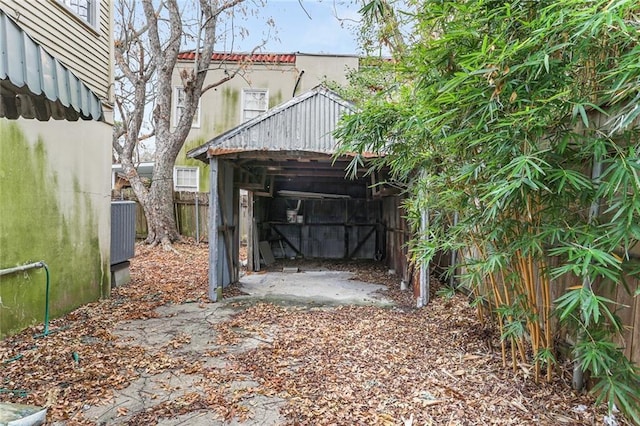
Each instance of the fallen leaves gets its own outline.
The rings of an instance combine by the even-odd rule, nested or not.
[[[131,266],[132,281],[130,285],[112,290],[112,298],[83,306],[62,318],[51,321],[49,336],[35,337],[42,333],[42,326],[33,327],[0,343],[1,401],[33,404],[48,407],[48,420],[72,420],[76,424],[91,424],[81,417],[83,406],[101,403],[112,398],[114,390],[123,388],[142,373],[151,374],[179,367],[183,360],[170,357],[161,352],[150,353],[137,346],[123,344],[111,333],[116,324],[121,321],[158,317],[155,308],[167,303],[184,303],[190,301],[206,301],[207,246],[177,245],[179,254],[163,252],[141,245],[136,246],[137,255]],[[189,341],[189,336],[180,335],[171,342],[171,348],[179,347]],[[125,411],[119,410],[118,415],[124,415]]]
[[[457,424],[474,425],[497,424],[556,424],[557,415],[570,416],[575,424],[591,424],[604,413],[592,409],[579,413],[571,413],[571,408],[579,403],[592,404],[588,398],[575,394],[560,381],[538,386],[528,380],[518,380],[511,371],[503,369],[499,353],[487,353],[485,341],[477,338],[476,330],[481,327],[465,298],[460,296],[449,302],[437,298],[426,309],[407,312],[376,307],[354,306],[309,310],[263,304],[251,306],[226,323],[217,325],[217,329],[233,335],[234,330],[259,330],[271,336],[271,343],[237,355],[235,367],[257,379],[265,388],[289,401],[282,411],[290,424],[400,424],[413,413],[412,424]],[[236,340],[228,338],[228,344],[233,345]],[[236,331],[237,339],[242,339],[241,333]]]
[[[50,323],[51,334],[45,338],[35,338],[43,327],[33,327],[0,343],[0,400],[49,406],[48,419],[74,425],[93,424],[82,416],[84,407],[112,400],[115,391],[125,388],[138,378],[162,375],[193,377],[198,385],[169,400],[157,395],[177,390],[173,384],[148,397],[154,405],[138,411],[122,406],[115,411],[120,423],[154,425],[162,419],[196,411],[216,412],[220,419],[244,421],[253,415],[250,407],[242,403],[255,396],[280,397],[286,401],[281,410],[287,424],[389,425],[582,424],[599,424],[605,414],[601,407],[593,408],[591,398],[573,393],[560,375],[554,383],[538,385],[524,378],[526,365],[516,374],[502,366],[497,335],[479,324],[465,297],[459,296],[450,301],[435,297],[425,309],[416,311],[410,291],[400,292],[398,279],[380,265],[362,262],[309,262],[296,266],[355,270],[358,280],[389,285],[388,293],[403,309],[366,306],[318,307],[233,303],[238,312],[231,320],[211,325],[212,345],[195,354],[184,350],[191,342],[190,334],[182,331],[169,336],[165,344],[150,348],[114,333],[119,324],[132,320],[159,321],[158,306],[194,303],[204,311],[211,308],[207,298],[207,245],[176,244],[177,254],[138,245],[131,267],[132,284],[113,290],[112,298],[84,306]],[[243,294],[236,285],[225,289],[224,298]],[[210,358],[224,359],[223,367],[206,367]],[[232,385],[243,380],[253,384],[241,389]]]

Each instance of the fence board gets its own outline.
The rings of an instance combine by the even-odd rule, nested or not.
[[[640,364],[640,297],[632,296],[638,287],[640,280],[630,277],[626,277],[631,293],[627,292],[623,285],[619,285],[615,286],[611,284],[607,285],[597,284],[593,286],[597,294],[610,299],[616,302],[609,308],[615,311],[620,318],[624,328],[624,332],[613,340],[624,349],[625,356],[636,364]],[[575,276],[564,276],[563,278],[551,282],[551,298],[554,302],[559,297],[565,293],[568,288],[581,285],[581,280]],[[549,263],[550,267],[555,267],[559,265],[558,259],[550,259]],[[489,289],[489,285],[484,286],[480,286],[480,291],[488,295]],[[554,318],[552,323],[555,329],[555,333],[558,334],[557,325],[557,318]],[[557,336],[564,340],[567,336]],[[469,253],[463,253],[467,257]]]
[[[617,305],[615,309],[622,322],[624,329],[621,338],[618,342],[620,346],[625,348],[624,352],[627,357],[631,358],[632,354],[631,352],[632,346],[633,329],[631,327],[633,323],[634,299],[626,290],[623,286],[618,286],[615,299]]]
[[[636,278],[626,277],[628,283],[631,291],[631,295],[627,292],[623,285],[617,285],[614,289],[611,285],[607,286],[601,285],[594,287],[596,292],[601,296],[609,298],[615,302],[615,306],[610,306],[617,314],[620,318],[624,328],[622,335],[617,337],[614,341],[624,348],[624,352],[628,359],[640,365],[640,346],[639,342],[640,324],[640,316],[638,312],[640,308],[640,298],[632,295],[638,287],[639,282]],[[571,279],[566,281],[564,285],[559,285],[560,292],[553,297],[556,298],[562,294],[569,286],[580,285],[581,283],[577,276]]]
[[[632,327],[627,334],[628,338],[627,344],[629,349],[629,359],[640,365],[640,296],[635,296],[633,299],[633,306],[627,309],[632,312],[628,325]],[[638,280],[633,279],[630,286],[631,294],[634,294],[638,287]]]
[[[174,192],[174,212],[177,228],[182,236],[196,238],[196,216],[195,211],[196,207],[195,198],[195,193],[179,192]],[[136,202],[136,239],[143,239],[147,237],[148,231],[146,220],[143,209],[141,205],[130,188],[121,189],[116,200],[128,200]],[[208,193],[198,193],[198,218],[200,242],[204,242],[208,241]]]

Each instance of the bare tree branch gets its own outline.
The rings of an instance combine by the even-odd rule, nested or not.
[[[167,246],[179,237],[173,215],[173,191],[172,180],[175,161],[191,129],[195,113],[202,93],[242,74],[249,64],[241,64],[220,80],[204,85],[210,67],[217,36],[217,24],[226,11],[232,19],[237,7],[246,0],[232,0],[220,2],[216,0],[193,0],[200,10],[186,7],[181,12],[185,0],[116,0],[116,35],[114,44],[116,72],[117,112],[122,122],[117,124],[113,142],[114,151],[122,164],[123,170],[144,210],[149,232],[147,242]],[[192,67],[182,67],[177,75],[181,79],[183,95],[180,106],[180,114],[172,121],[173,97],[178,58],[181,50],[182,41],[187,38],[196,42],[195,56]],[[154,172],[150,185],[144,185],[136,169],[136,158],[140,158],[141,142],[155,136]]]

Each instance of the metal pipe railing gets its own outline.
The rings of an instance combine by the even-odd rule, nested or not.
[[[32,263],[4,269],[0,269],[0,276],[7,275],[19,272],[22,272],[31,269],[41,268],[45,266],[44,262],[41,261]]]
[[[45,304],[44,330],[42,334],[43,337],[49,335],[49,294],[50,280],[49,269],[44,261],[39,261],[10,268],[0,269],[0,276],[8,275],[25,271],[32,269],[45,268],[46,277]]]

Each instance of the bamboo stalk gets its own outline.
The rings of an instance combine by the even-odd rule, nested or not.
[[[496,281],[495,276],[492,271],[489,275],[489,279],[492,289],[493,296],[495,301],[496,308],[503,305],[502,295],[499,290]],[[502,337],[504,333],[504,323],[501,315],[497,315],[498,320],[498,324],[500,336],[501,352],[502,357],[503,365],[506,369],[506,342]],[[481,257],[486,258],[486,254],[482,247],[478,243],[473,234],[470,235],[472,242],[478,251]]]
[[[531,324],[533,330],[531,342],[532,340],[532,350],[534,355],[535,381],[538,384],[540,375],[540,368],[539,361],[536,356],[537,356],[541,343],[541,338],[540,331],[538,302],[534,274],[534,264],[530,252],[527,256],[526,269],[528,285],[530,293],[530,308],[533,314],[532,319],[528,320]]]
[[[520,305],[525,312],[528,312],[530,308],[530,284],[528,279],[527,266],[519,249],[515,252],[516,260],[515,269],[520,279],[515,282],[519,286],[516,290],[518,294],[522,294],[526,297],[520,299]],[[526,321],[526,325],[529,330],[532,346],[537,345],[535,328],[527,315]],[[523,362],[526,362],[526,352],[521,348],[521,355],[523,359]]]
[[[507,281],[505,275],[504,269],[500,270],[504,291],[505,289],[504,295],[505,299],[504,300],[505,305],[510,306],[512,305],[512,303],[509,291],[506,286]],[[512,358],[513,370],[516,371],[517,369],[517,360],[516,347],[516,343],[512,337],[511,340],[511,354]],[[514,320],[511,315],[506,318],[510,321]]]
[[[553,342],[551,326],[551,307],[550,284],[546,271],[547,269],[547,264],[542,264],[545,272],[541,277],[541,284],[543,292],[544,326],[544,330],[546,342],[546,348],[551,352],[553,348]],[[546,377],[548,382],[551,382],[552,374],[551,362],[547,361],[547,370]]]
[[[494,274],[492,272],[489,276],[490,282],[492,286],[494,297],[497,306],[502,306],[502,298],[496,283]],[[501,346],[501,351],[502,355],[503,367],[506,367],[506,345],[504,339],[500,338]],[[498,314],[497,316],[499,325],[500,334],[502,336],[504,329],[503,321],[502,316]]]

